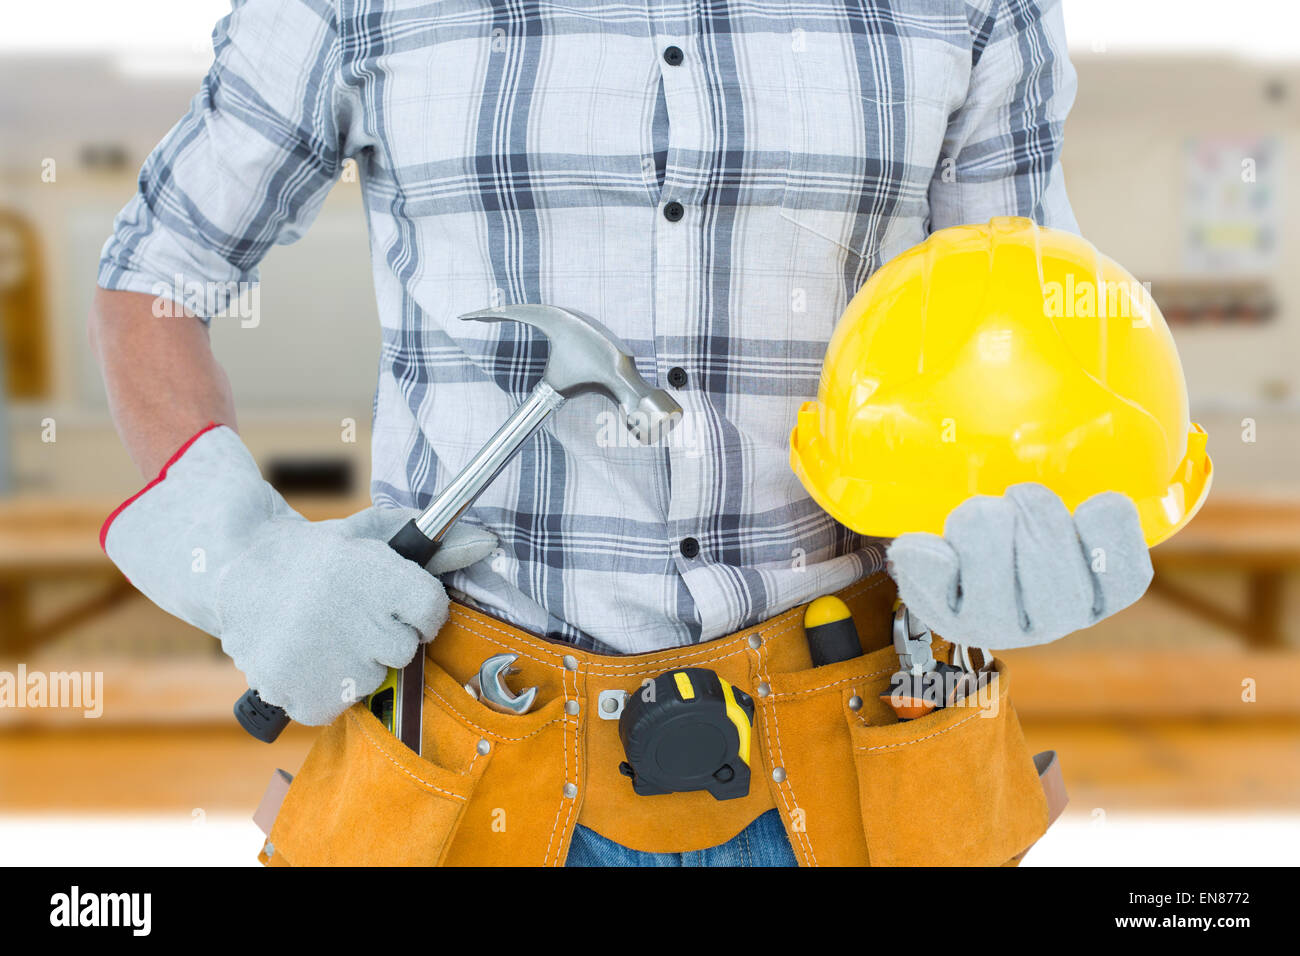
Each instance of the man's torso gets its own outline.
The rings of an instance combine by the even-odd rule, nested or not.
[[[788,437],[798,405],[815,395],[825,345],[845,303],[878,266],[927,235],[929,184],[939,166],[948,116],[961,105],[969,76],[971,34],[963,3],[940,4],[937,15],[873,5],[759,3],[714,16],[694,2],[652,4],[653,14],[610,3],[517,5],[448,0],[420,4],[340,4],[343,79],[358,116],[349,137],[365,191],[384,340],[375,418],[373,492],[378,503],[421,506],[460,469],[537,382],[549,347],[541,334],[522,327],[460,323],[459,314],[493,305],[538,301],[578,309],[604,323],[637,357],[639,370],[683,405],[684,418],[665,444],[643,448],[626,438],[607,400],[581,396],[562,409],[478,501],[468,516],[500,537],[495,558],[449,581],[470,600],[537,632],[624,653],[691,642],[727,633],[880,568],[881,546],[846,532],[809,500],[788,467]]]

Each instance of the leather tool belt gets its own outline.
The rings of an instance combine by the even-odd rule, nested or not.
[[[631,849],[655,852],[696,851],[726,842],[768,809],[779,809],[800,865],[1001,865],[1017,863],[1064,806],[1065,795],[1054,753],[1030,755],[1008,696],[1009,677],[1001,660],[987,693],[963,705],[901,723],[881,698],[898,663],[889,635],[895,588],[883,572],[841,591],[857,625],[864,655],[822,667],[812,667],[799,607],[745,630],[702,644],[633,656],[605,657],[541,638],[455,603],[448,622],[425,650],[422,754],[407,749],[359,702],[324,729],[295,778],[279,770],[256,817],[269,836],[258,859],[269,865],[563,865],[574,828],[580,824]],[[624,756],[616,719],[601,719],[601,691],[635,692],[649,679],[684,666],[710,669],[755,699],[750,788],[746,797],[721,801],[702,791],[639,797],[618,767]],[[507,652],[519,655],[514,687],[537,686],[537,703],[523,715],[496,713],[463,689],[485,658]],[[946,653],[947,644],[936,637],[935,654]]]

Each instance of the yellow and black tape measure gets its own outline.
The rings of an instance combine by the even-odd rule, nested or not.
[[[620,771],[631,778],[636,794],[651,795],[706,790],[717,800],[740,798],[748,793],[750,778],[750,752],[754,713],[754,699],[706,668],[686,668],[666,672],[630,695],[619,721],[619,732],[627,759],[620,764]]]

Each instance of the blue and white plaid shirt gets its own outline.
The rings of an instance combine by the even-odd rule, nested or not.
[[[268,248],[302,236],[348,158],[355,158],[365,196],[383,344],[374,420],[372,495],[377,503],[421,507],[472,456],[540,378],[547,342],[527,327],[458,322],[458,314],[504,303],[548,303],[582,310],[604,324],[632,350],[644,377],[675,395],[686,415],[666,444],[640,448],[625,440],[604,397],[580,396],[558,412],[468,514],[500,538],[501,553],[448,582],[480,607],[534,631],[606,652],[633,653],[707,640],[746,626],[882,568],[882,543],[853,535],[814,506],[788,467],[788,438],[799,404],[814,396],[830,330],[849,298],[881,264],[940,227],[1014,213],[1075,230],[1057,159],[1075,81],[1055,0],[527,0],[239,0],[215,31],[215,61],[188,113],[153,151],[102,255],[100,286],[137,291],[252,281]]]

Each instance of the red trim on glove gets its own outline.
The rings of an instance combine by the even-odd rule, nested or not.
[[[202,435],[211,430],[221,426],[220,423],[210,422],[205,427],[191,437],[165,462],[156,478],[155,478],[113,510],[101,527],[99,535],[99,542],[102,550],[106,551],[105,542],[110,526],[119,514],[146,492],[164,480],[170,467],[179,460],[182,456]]]

